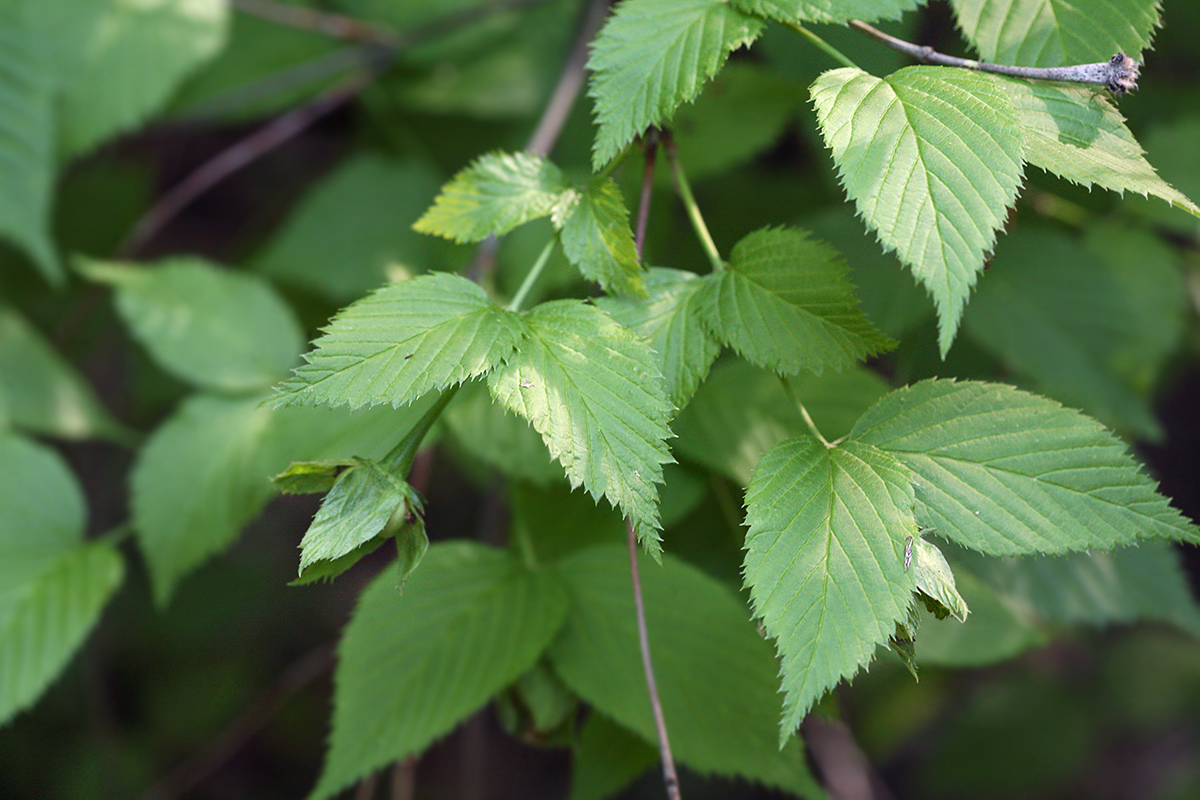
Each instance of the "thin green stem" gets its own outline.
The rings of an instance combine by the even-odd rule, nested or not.
[[[546,245],[508,306],[509,311],[519,311],[527,296],[547,263],[553,248],[554,241],[552,238]]]
[[[538,561],[536,551],[529,530],[524,524],[517,523],[510,526],[514,543],[523,563],[532,572],[538,568]]]
[[[858,69],[862,69],[850,59],[819,36],[800,24],[795,22],[784,23],[806,38],[813,44],[844,66]]]
[[[805,406],[796,393],[790,382],[785,378],[780,378],[786,392],[796,405],[806,425],[810,431],[825,447],[830,448],[835,447],[821,433]]]
[[[664,131],[662,143],[670,164],[675,185],[695,231],[712,266],[714,271],[719,272],[725,269],[725,265],[704,221],[677,154],[674,142],[668,131]]]
[[[458,384],[441,392],[434,404],[421,418],[412,429],[385,457],[384,462],[394,475],[405,476],[409,473],[421,444],[434,424],[458,390]]]

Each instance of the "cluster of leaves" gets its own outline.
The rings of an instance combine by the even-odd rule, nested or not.
[[[0,233],[47,283],[64,284],[69,251],[72,277],[108,292],[123,329],[159,371],[187,389],[145,441],[114,419],[24,312],[0,306],[0,464],[13,476],[0,491],[0,720],[31,705],[65,665],[124,579],[120,534],[133,531],[160,607],[186,575],[229,546],[276,492],[326,494],[300,545],[298,584],[335,578],[390,539],[400,557],[363,595],[341,643],[329,755],[313,797],[328,797],[376,769],[421,751],[491,700],[519,736],[576,745],[575,797],[608,797],[655,759],[633,616],[622,516],[653,560],[642,572],[662,700],[678,759],[699,772],[742,777],[805,796],[821,796],[794,731],[822,696],[889,646],[907,666],[987,664],[1042,642],[1049,626],[1156,618],[1200,634],[1200,618],[1169,542],[1200,543],[1200,531],[1165,500],[1117,435],[1161,436],[1149,399],[1184,331],[1185,293],[1176,253],[1149,223],[1193,232],[1200,208],[1156,173],[1113,102],[1095,90],[922,65],[873,74],[853,65],[820,72],[811,83],[812,145],[828,150],[835,178],[878,246],[841,210],[779,218],[761,206],[730,227],[728,259],[714,248],[686,178],[739,166],[771,145],[806,98],[780,75],[729,55],[761,40],[767,61],[789,28],[897,18],[921,4],[908,0],[623,0],[591,46],[591,166],[519,151],[503,138],[444,184],[433,165],[369,155],[350,160],[307,200],[244,272],[190,256],[137,265],[51,238],[51,190],[63,165],[160,112],[184,79],[225,49],[232,72],[248,47],[219,0],[143,4],[13,0],[0,7],[6,68],[0,75]],[[1140,58],[1159,19],[1154,0],[1114,4],[954,0],[952,12],[967,42],[987,60],[1041,66],[1106,59],[1117,49]],[[371,102],[496,114],[497,74],[525,75],[492,44],[572,20],[565,1],[523,13],[408,55]],[[407,480],[418,451],[441,439],[469,468],[504,474],[513,511],[510,547],[428,542],[422,500]],[[702,254],[694,259],[669,222],[651,224],[652,268],[640,264],[625,200],[633,155],[654,126],[678,130],[671,166]],[[136,443],[127,520],[111,536],[87,539],[80,485],[60,456],[32,435]],[[1127,203],[1124,222],[1060,201],[1086,220],[1071,234],[1035,219],[997,241],[1030,174],[1038,167],[1053,192],[1095,187],[1167,201],[1158,211]],[[481,285],[451,272],[463,256],[407,229],[462,244],[507,235],[524,281]],[[684,562],[688,527],[722,501],[738,545],[693,553],[708,573]],[[304,357],[305,330],[276,282],[342,306]],[[429,25],[437,9],[384,11],[346,0],[343,8],[403,31]],[[468,51],[478,86],[462,97],[438,83],[436,64]],[[226,81],[218,59],[180,95],[201,101]],[[954,379],[959,332],[981,355]],[[888,253],[932,299],[937,323],[926,324],[925,301]],[[744,519],[725,496],[730,484],[744,489]],[[280,58],[302,60],[321,49],[309,41]],[[898,389],[862,364],[883,360]],[[740,576],[750,607],[719,576]],[[594,711],[576,733],[581,703]]]

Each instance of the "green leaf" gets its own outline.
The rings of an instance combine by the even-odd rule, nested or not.
[[[694,273],[666,268],[650,268],[646,274],[647,298],[596,298],[596,304],[622,325],[646,339],[654,351],[660,370],[664,377],[668,399],[677,410],[686,406],[718,354],[720,347],[702,323],[699,299],[701,289],[706,285],[704,280]]]
[[[490,235],[502,235],[525,223],[551,214],[570,188],[558,167],[540,156],[526,152],[510,153],[494,153],[483,156],[461,171],[443,188],[434,203],[413,226],[418,232],[440,236],[460,242],[480,241]]]
[[[389,403],[395,408],[409,403],[431,390],[445,388],[490,371],[511,354],[521,335],[520,316],[495,306],[481,287],[460,276],[437,272],[387,286],[342,310],[330,323],[294,375],[277,389],[275,405],[314,404],[361,406]]]
[[[710,276],[699,300],[704,318],[714,337],[730,345],[751,362],[785,375],[807,370],[820,374],[827,367],[836,371],[847,368],[858,361],[894,346],[892,341],[875,330],[860,311],[846,267],[836,250],[798,230],[765,229],[747,235],[733,247],[729,268]]]
[[[1007,94],[989,77],[964,70],[939,67],[909,67],[882,79],[848,67],[821,74],[811,90],[823,136],[837,165],[844,188],[886,249],[894,250],[934,298],[939,317],[939,343],[943,356],[952,344],[964,304],[1019,187],[1022,170],[1023,137]]]
[[[917,535],[910,474],[893,457],[871,446],[852,441],[831,449],[808,436],[785,440],[765,453],[746,490],[747,531],[744,573],[756,614],[775,641],[781,657],[785,710],[780,729],[783,738],[791,734],[815,701],[841,679],[851,677],[872,658],[877,645],[885,644],[905,618],[914,586],[913,574],[903,570],[904,538]]]
[[[645,295],[644,275],[638,259],[625,205],[619,187],[610,177],[590,183],[583,191],[571,191],[554,213],[554,221],[559,230],[564,253],[586,278],[597,282],[608,293]]]
[[[98,436],[120,440],[127,439],[129,434],[103,407],[86,381],[17,311],[0,304],[0,393],[3,397],[9,424],[41,434],[69,439],[85,439]]]
[[[964,623],[970,610],[957,590],[954,575],[945,557],[937,546],[917,535],[911,542],[912,568],[916,591],[933,601],[939,609],[933,613],[940,619],[952,615]],[[906,560],[908,559],[908,550],[906,549]],[[906,541],[906,548],[910,545]]]
[[[762,23],[721,0],[673,0],[670,4],[653,0],[623,0],[593,43],[588,66],[593,73],[588,93],[594,98],[598,128],[593,155],[593,165],[598,171],[647,128],[665,121],[680,104],[694,99],[705,82],[715,76],[732,50],[751,44],[761,30]]]
[[[675,757],[699,773],[738,776],[806,796],[819,793],[805,763],[801,743],[796,739],[779,748],[777,730],[780,702],[776,687],[776,662],[769,647],[748,620],[744,604],[723,584],[667,554],[660,567],[645,560],[641,572],[646,619],[661,702]],[[549,652],[550,663],[569,687],[603,714],[647,740],[657,740],[640,657],[627,550],[617,545],[585,549],[566,558],[554,568],[571,594],[571,615]]]
[[[354,458],[323,461],[311,461],[295,462],[289,465],[287,469],[272,478],[279,490],[285,494],[325,493],[331,490],[341,472],[357,463]]]
[[[674,425],[679,438],[674,444],[675,451],[685,459],[709,467],[744,487],[763,453],[783,439],[807,432],[806,424],[777,376],[738,359],[720,361]],[[875,373],[860,366],[838,373],[827,373],[820,376],[804,374],[787,379],[824,435],[834,439],[849,432],[861,414],[888,391],[888,385]]]
[[[223,48],[229,7],[225,0],[188,0],[184,2],[129,3],[124,0],[101,0],[89,9],[69,0],[37,0],[44,13],[44,42],[54,55],[62,82],[59,99],[60,120],[59,151],[65,157],[77,155],[115,135],[135,127],[164,105],[181,81]]]
[[[918,664],[952,667],[978,667],[1004,661],[1043,644],[1050,638],[1048,632],[1038,627],[1027,610],[998,594],[971,572],[960,570],[956,575],[956,585],[972,611],[965,623],[955,619],[925,619],[915,642]]]
[[[1085,0],[951,0],[959,27],[985,60],[999,63],[1049,67],[1108,60],[1114,53],[1122,52],[1137,58],[1149,45],[1152,34],[1159,21],[1159,0],[1105,0],[1101,2],[1089,2]]]
[[[128,328],[160,367],[177,377],[204,388],[230,392],[260,390],[281,379],[294,364],[303,345],[303,333],[290,308],[266,281],[258,276],[226,270],[199,259],[181,257],[149,267],[81,260],[78,265],[85,276],[115,288],[117,308]]]
[[[1003,78],[999,84],[1010,97],[1025,138],[1025,158],[1027,162],[1075,183],[1087,186],[1097,186],[1121,193],[1128,191],[1144,196],[1153,195],[1196,216],[1200,216],[1200,207],[1161,178],[1145,157],[1143,150],[1126,126],[1122,116],[1106,97],[1089,88],[1057,83],[1027,82]]]
[[[6,477],[0,485],[0,618],[0,724],[32,704],[55,679],[94,626],[103,607],[122,580],[123,562],[118,552],[109,545],[83,541],[84,501],[79,487],[65,464],[53,451],[15,435],[0,433],[0,469]]]
[[[572,761],[570,800],[606,800],[624,789],[659,760],[659,752],[650,742],[608,719],[602,713],[592,713],[586,719],[579,734]]]
[[[561,466],[554,461],[541,437],[526,420],[511,413],[493,401],[485,383],[473,381],[463,385],[442,417],[455,448],[485,465],[497,469],[505,476],[544,486],[563,482],[565,477]],[[494,477],[489,473],[485,481],[489,481]]]
[[[662,482],[662,464],[672,461],[666,444],[670,407],[652,351],[643,341],[596,308],[571,300],[543,303],[524,316],[525,338],[505,364],[489,374],[489,388],[496,399],[508,409],[530,421],[564,469],[573,487],[583,485],[596,501],[602,496],[632,519],[645,547],[657,551],[657,484]]]
[[[869,22],[880,19],[897,19],[905,12],[913,10],[922,5],[922,0],[731,0],[734,6],[747,13],[785,22],[811,22],[844,24],[851,18]]]
[[[1043,619],[1059,625],[1130,623],[1140,619],[1169,622],[1195,635],[1200,635],[1200,608],[1192,594],[1176,548],[1164,541],[1147,541],[1111,552],[1075,553],[1055,557],[989,558],[966,552],[961,557],[968,568],[1009,602],[1031,610]]]
[[[53,62],[46,55],[31,19],[37,0],[9,0],[0,7],[0,50],[4,55],[4,68],[0,73],[0,237],[10,240],[22,249],[47,280],[57,284],[62,282],[63,274],[50,238],[50,210],[54,179],[54,153],[55,127],[53,95]]]
[[[1118,351],[1135,343],[1128,359],[1160,362],[1166,353],[1140,340],[1147,316],[1170,317],[1169,308],[1143,308],[1144,296],[1122,284],[1109,263],[1059,231],[1026,227],[1017,230],[999,246],[986,281],[980,287],[964,320],[967,333],[1017,374],[1032,377],[1043,392],[1066,404],[1082,409],[1107,424],[1153,439],[1162,435],[1149,400],[1131,385],[1131,380],[1114,369]],[[1153,280],[1155,237],[1149,237],[1135,264],[1142,281]],[[1164,271],[1175,274],[1174,264]]]
[[[888,394],[862,417],[851,436],[894,455],[916,475],[917,517],[923,528],[935,528],[939,536],[991,555],[1010,555],[1035,552],[1054,553],[1091,548],[1111,548],[1144,537],[1200,542],[1200,531],[1158,494],[1156,485],[1127,454],[1124,444],[1093,420],[1052,401],[999,384],[929,380]]]
[[[423,513],[421,503],[415,491],[402,479],[394,475],[383,465],[367,459],[354,459],[354,464],[341,473],[325,498],[300,544],[301,553],[299,575],[303,581],[309,567],[317,563],[337,560],[375,539],[382,533],[388,533],[389,520],[400,516],[399,527],[409,524]]]
[[[561,627],[567,614],[568,597],[556,577],[548,572],[530,572],[510,554],[466,541],[433,546],[400,595],[396,588],[396,575],[389,569],[366,590],[343,637],[335,680],[333,727],[326,765],[311,800],[326,798],[374,770],[425,749],[533,666]]]
[[[140,547],[148,565],[155,601],[164,606],[179,580],[212,556],[227,548],[275,491],[270,480],[298,456],[328,458],[356,455],[381,458],[430,406],[426,400],[397,411],[387,408],[353,414],[319,409],[272,410],[261,406],[262,397],[226,398],[197,395],[185,402],[150,438],[140,452],[132,474],[132,516]]]
[[[256,271],[285,283],[306,288],[340,304],[351,302],[388,281],[425,272],[425,265],[434,261],[434,240],[416,233],[405,223],[418,217],[433,201],[441,181],[422,162],[389,160],[375,155],[360,155],[349,159],[315,187],[301,201],[280,232],[253,262]]]

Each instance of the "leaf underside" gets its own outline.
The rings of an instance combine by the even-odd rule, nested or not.
[[[885,248],[894,251],[932,295],[939,315],[939,345],[944,355],[953,340],[967,298],[1018,189],[1022,173],[1023,138],[1008,97],[989,77],[957,69],[924,66],[904,68],[881,80],[851,67],[823,73],[810,89],[826,145],[830,148],[845,190]]]
[[[1200,542],[1200,532],[1158,493],[1156,485],[1127,454],[1124,444],[1092,419],[1055,402],[999,384],[929,380],[888,394],[862,417],[850,436],[886,451],[906,465],[916,476],[916,516],[922,527],[936,529],[937,535],[993,556],[1039,552],[1055,553],[1092,548],[1111,549],[1143,537]]]
[[[853,442],[830,449],[809,436],[785,440],[763,455],[746,491],[747,533],[744,573],[756,614],[762,618],[766,632],[776,639],[786,700],[780,734],[788,737],[815,701],[842,678],[853,676],[893,634],[897,623],[906,618],[914,583],[912,573],[903,570],[904,537],[916,535],[911,477],[895,459],[871,446]]]

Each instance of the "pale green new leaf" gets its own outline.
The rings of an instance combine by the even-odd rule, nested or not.
[[[568,598],[557,577],[548,571],[531,572],[509,553],[464,541],[433,546],[400,594],[396,574],[391,569],[383,573],[365,592],[341,642],[335,682],[333,725],[326,765],[311,800],[329,797],[356,780],[388,764],[424,750],[533,666],[561,627],[568,611]]]
[[[1022,171],[1023,137],[1007,94],[987,76],[960,69],[926,66],[905,68],[882,79],[848,67],[822,74],[810,88],[824,139],[831,151],[846,191],[886,249],[894,250],[932,295],[939,314],[939,344],[943,354],[950,348],[967,298],[1019,187]]]
[[[443,389],[492,370],[512,353],[522,333],[520,317],[495,305],[480,286],[458,275],[435,273],[386,286],[337,313],[305,358],[307,363],[295,370],[293,376],[281,385],[273,402],[278,405],[313,404],[361,406],[389,403],[395,408],[410,403],[432,389]]]
[[[85,439],[96,436],[124,439],[130,435],[104,408],[83,376],[55,350],[47,340],[16,311],[0,304],[0,393],[3,397],[8,423],[40,434],[71,439]]]
[[[745,487],[763,453],[783,439],[804,433],[807,428],[794,400],[788,395],[778,376],[739,359],[720,361],[696,393],[696,398],[680,415],[674,425],[678,438],[672,446],[682,458],[708,467]],[[827,437],[836,438],[849,432],[861,414],[888,391],[888,385],[874,372],[861,367],[854,367],[839,373],[801,374],[786,379],[810,413],[818,428]]]
[[[709,277],[698,301],[705,322],[716,339],[728,344],[753,363],[786,375],[806,370],[820,374],[827,367],[837,371],[894,346],[894,342],[875,330],[859,309],[847,269],[836,250],[798,230],[764,229],[747,235],[734,246],[728,268]]]
[[[985,60],[999,63],[1048,67],[1105,61],[1119,51],[1138,59],[1148,45],[1159,20],[1159,0],[951,0],[959,27]]]
[[[656,484],[662,482],[662,464],[672,461],[666,445],[670,407],[653,353],[645,342],[595,307],[571,300],[544,302],[524,317],[525,337],[505,364],[488,375],[489,387],[494,397],[508,409],[527,419],[542,436],[552,455],[562,464],[573,487],[584,486],[596,501],[605,496],[610,503],[631,517],[645,546],[653,552],[658,549],[656,531],[659,525]]]
[[[761,30],[762,22],[721,0],[623,0],[593,43],[588,66],[593,73],[588,92],[594,99],[598,128],[593,155],[593,165],[598,171],[647,128],[665,121],[680,104],[694,99],[706,81],[714,76],[734,49],[751,44]]]
[[[894,455],[916,475],[917,517],[923,528],[934,528],[939,536],[988,554],[1056,553],[1091,548],[1112,548],[1145,537],[1200,542],[1200,531],[1158,494],[1156,485],[1129,456],[1123,443],[1093,420],[1058,403],[999,384],[929,380],[888,394],[862,417],[850,436]]]
[[[490,235],[502,235],[525,223],[551,214],[570,188],[558,167],[541,156],[525,152],[512,153],[495,153],[482,156],[460,172],[444,186],[434,203],[413,226],[418,232],[441,236],[460,242],[480,241]]]
[[[780,729],[784,737],[790,735],[816,700],[843,678],[849,678],[870,661],[878,645],[887,643],[898,623],[906,619],[914,583],[913,574],[903,570],[904,538],[917,535],[910,474],[895,459],[873,447],[853,441],[830,449],[810,436],[785,440],[764,454],[746,490],[747,526],[744,574],[755,612],[776,642],[780,657],[786,707]]]
[[[1200,207],[1161,178],[1146,159],[1142,148],[1125,125],[1124,119],[1108,98],[1089,88],[1064,84],[1001,79],[1001,85],[1011,100],[1025,138],[1025,161],[1073,182],[1087,186],[1096,185],[1119,193],[1134,192],[1143,196],[1153,195],[1196,216],[1200,216]]]
[[[940,610],[936,615],[940,618],[952,615],[960,621],[965,621],[969,612],[967,605],[957,590],[954,575],[945,557],[937,546],[918,535],[913,540],[911,546],[911,567],[914,578],[916,591],[935,601]]]
[[[254,275],[225,270],[201,259],[179,258],[148,267],[80,260],[78,267],[85,276],[114,287],[116,305],[126,325],[159,366],[169,373],[203,388],[230,392],[260,390],[283,378],[296,361],[303,346],[303,333],[289,306],[264,279]]]
[[[778,726],[781,704],[777,688],[777,665],[770,648],[748,619],[744,604],[728,588],[691,566],[666,554],[660,567],[645,560],[641,572],[646,619],[661,702],[675,757],[699,773],[741,777],[806,796],[819,796],[798,739],[778,747]],[[564,558],[554,569],[568,588],[572,601],[567,623],[549,651],[549,662],[569,687],[601,713],[649,741],[655,741],[655,728],[640,657],[627,550],[616,544],[585,549]]]
[[[686,406],[718,354],[720,347],[703,324],[699,304],[700,291],[706,284],[704,279],[692,272],[654,267],[646,272],[647,298],[597,298],[596,304],[622,325],[646,339],[654,352],[665,381],[668,398],[676,410]]]
[[[50,209],[54,178],[54,154],[55,128],[53,94],[53,61],[46,56],[30,19],[35,0],[10,0],[0,5],[0,51],[3,55],[3,68],[0,72],[0,236],[19,246],[48,280],[59,284],[63,276],[50,237]]]
[[[80,488],[62,460],[52,450],[11,434],[0,433],[0,468],[6,479],[0,483],[0,606],[0,725],[34,702],[54,680],[90,631],[107,601],[122,580],[123,561],[112,545],[83,541],[84,502]]]
[[[746,13],[786,22],[811,22],[844,24],[851,18],[869,22],[880,19],[897,19],[905,12],[913,10],[922,5],[923,0],[732,0],[733,5]]]
[[[586,278],[597,282],[608,293],[644,296],[646,291],[643,272],[637,254],[626,208],[619,187],[610,177],[591,183],[581,191],[572,191],[554,212],[554,221],[559,230],[564,253]]]
[[[415,491],[402,479],[393,474],[383,465],[367,459],[354,459],[354,464],[341,473],[326,496],[300,544],[301,554],[299,572],[302,579],[308,567],[317,563],[339,559],[375,539],[381,533],[395,514],[417,517],[421,514],[421,503]]]
[[[977,667],[1004,661],[1047,642],[1051,634],[1025,606],[1001,595],[970,571],[960,570],[956,576],[956,585],[972,612],[965,622],[949,617],[944,619],[926,618],[921,627],[915,644],[918,664],[954,667]]]
[[[153,0],[131,3],[126,0],[95,0],[82,4],[69,0],[37,0],[47,47],[51,48],[61,79],[59,102],[59,153],[65,157],[77,155],[113,136],[137,126],[165,104],[182,80],[219,52],[224,45],[229,4],[223,0]]]

